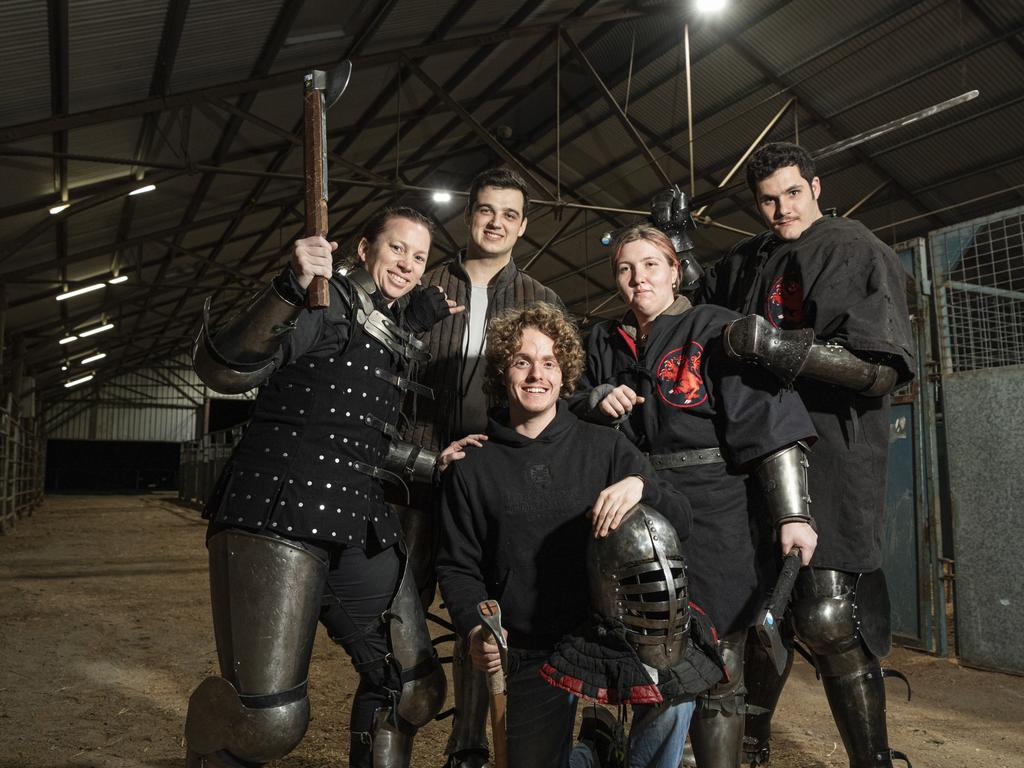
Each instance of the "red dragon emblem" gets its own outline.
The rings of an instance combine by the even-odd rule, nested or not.
[[[770,323],[777,328],[793,329],[803,327],[803,292],[801,283],[792,277],[780,276],[774,280],[769,290],[766,301],[765,314]]]
[[[669,352],[662,357],[658,364],[656,376],[658,381],[658,391],[661,397],[666,403],[675,407],[688,408],[702,404],[708,399],[701,371],[701,362],[703,354],[703,346],[692,340],[686,348],[680,347]]]

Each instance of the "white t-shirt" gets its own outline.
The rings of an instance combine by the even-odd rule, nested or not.
[[[486,339],[486,317],[488,305],[487,285],[472,285],[463,341],[463,354],[465,362],[461,386],[461,413],[454,437],[459,438],[467,434],[484,432],[487,424],[487,398],[482,389],[486,364],[484,358]]]

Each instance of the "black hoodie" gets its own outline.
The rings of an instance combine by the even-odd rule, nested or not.
[[[537,438],[526,437],[507,426],[507,412],[492,413],[487,432],[489,439],[481,448],[467,447],[467,456],[446,471],[441,504],[442,542],[436,568],[444,599],[458,632],[464,636],[479,622],[476,611],[477,602],[491,597],[499,601],[510,647],[545,650],[587,618],[589,602],[585,556],[592,525],[586,515],[601,490],[628,476],[637,474],[645,478],[642,501],[662,513],[676,528],[682,539],[690,533],[690,507],[680,494],[658,481],[646,458],[623,435],[612,429],[579,421],[560,400],[555,418]]]

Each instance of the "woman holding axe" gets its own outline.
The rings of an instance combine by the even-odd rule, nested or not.
[[[221,676],[208,678],[191,694],[186,725],[189,768],[252,766],[284,757],[301,740],[309,720],[307,676],[317,622],[347,651],[361,679],[351,707],[351,766],[408,766],[413,735],[443,704],[445,679],[429,641],[414,583],[406,570],[401,525],[383,498],[382,480],[401,481],[433,472],[435,457],[394,439],[403,395],[418,388],[409,375],[425,353],[413,336],[459,309],[437,289],[415,290],[427,262],[432,230],[431,220],[409,207],[379,210],[364,226],[349,270],[335,272],[332,255],[338,245],[318,235],[296,241],[290,264],[247,307],[213,333],[205,322],[193,351],[195,370],[209,387],[223,393],[239,393],[260,386],[250,423],[206,503],[212,608]],[[327,309],[305,310],[306,292],[315,277],[326,278],[329,297]]]

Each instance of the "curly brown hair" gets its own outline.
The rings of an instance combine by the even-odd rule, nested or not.
[[[489,323],[486,341],[486,368],[483,386],[485,393],[500,400],[505,401],[506,389],[505,372],[521,346],[523,331],[527,328],[535,328],[553,341],[555,356],[562,374],[561,397],[572,394],[583,370],[584,352],[578,329],[572,318],[558,307],[546,302],[535,302],[521,309],[510,309],[494,317]]]

